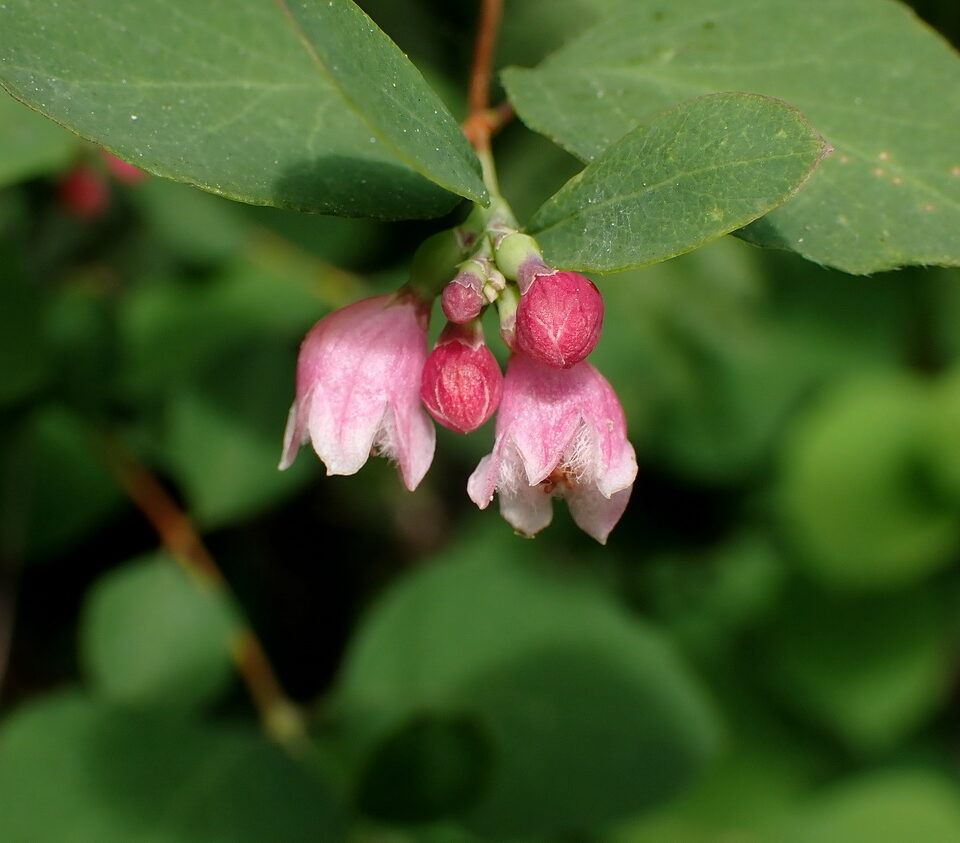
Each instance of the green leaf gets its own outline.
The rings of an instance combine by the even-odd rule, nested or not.
[[[932,474],[928,420],[935,409],[929,384],[896,374],[858,380],[837,387],[803,418],[785,444],[779,504],[783,521],[799,549],[798,560],[808,572],[827,585],[856,589],[893,589],[924,578],[953,561],[960,535],[956,506],[950,497],[943,496]]]
[[[745,236],[761,244],[793,249],[809,259],[860,274],[908,264],[960,264],[960,102],[960,63],[948,44],[917,20],[905,6],[886,0],[842,0],[814,7],[804,0],[698,0],[672,5],[656,0],[635,0],[533,69],[508,69],[503,77],[511,99],[524,122],[589,161],[656,112],[685,98],[716,91],[746,90],[777,97],[799,108],[836,150],[798,197],[748,229]]]
[[[352,645],[337,691],[338,706],[352,735],[354,751],[368,756],[411,717],[423,712],[473,718],[490,743],[492,767],[467,819],[486,839],[592,827],[655,805],[681,790],[699,773],[715,745],[717,728],[711,709],[675,653],[656,630],[632,618],[588,584],[549,576],[533,567],[528,553],[522,563],[503,560],[518,551],[510,538],[465,543],[463,550],[410,576],[375,608]]]
[[[489,740],[475,720],[468,717],[421,716],[413,718],[391,734],[380,744],[363,773],[358,789],[358,804],[364,813],[391,821],[412,822],[457,814],[472,806],[485,785],[491,762]]]
[[[914,589],[890,595],[841,597],[794,585],[785,604],[774,614],[772,626],[759,632],[765,648],[763,660],[773,686],[795,713],[825,728],[854,750],[873,754],[893,748],[929,718],[947,699],[951,683],[952,643],[949,638],[944,603],[931,589]]]
[[[75,694],[65,694],[19,709],[0,732],[0,805],[4,839],[34,843],[195,843],[261,843],[266,840],[299,841],[339,841],[346,836],[331,796],[319,780],[312,780],[277,750],[251,731],[213,726],[97,705]]]
[[[222,372],[231,395],[210,397],[193,390],[183,391],[172,398],[168,408],[166,437],[162,447],[168,463],[182,485],[192,513],[204,527],[220,527],[261,511],[302,487],[315,473],[316,464],[309,460],[301,460],[288,472],[277,471],[278,442],[282,442],[283,412],[276,412],[290,398],[286,384],[275,375],[282,367],[267,368],[281,359],[286,372],[294,372],[295,361],[266,350],[263,365],[252,371],[243,361],[239,374],[250,376],[244,391],[238,378],[231,378],[229,367],[224,366]]]
[[[824,142],[799,112],[774,99],[748,94],[728,93],[701,97],[679,105],[629,133],[607,149],[536,212],[528,225],[551,263],[561,268],[610,272],[658,262],[690,250],[739,228],[789,199],[805,181],[825,153]]]
[[[65,166],[77,150],[78,141],[67,132],[0,92],[0,188],[35,176],[59,170]]]
[[[882,771],[847,779],[824,794],[798,816],[781,839],[788,843],[853,843],[860,840],[875,843],[902,843],[908,839],[929,843],[952,843],[960,838],[960,800],[955,779],[928,771],[904,769]]]
[[[81,626],[81,657],[95,691],[107,701],[168,709],[192,709],[217,698],[231,677],[230,639],[235,623],[230,605],[208,583],[192,582],[167,553],[157,553],[129,563],[104,575],[94,586],[87,599]]]
[[[477,160],[449,112],[398,48],[349,0],[279,4],[247,0],[214,0],[200,4],[184,0],[152,0],[123,5],[104,0],[62,6],[54,16],[41,0],[10,0],[0,12],[0,80],[13,95],[75,132],[97,142],[149,172],[193,184],[234,199],[330,214],[390,218],[437,216],[451,210],[459,196],[485,201]]]
[[[83,422],[75,413],[61,406],[49,405],[38,409],[26,418],[22,427],[7,443],[4,481],[13,492],[0,531],[9,535],[7,541],[31,558],[44,557],[81,540],[102,524],[121,507],[123,499],[120,489],[104,465],[95,447],[95,440]]]
[[[0,245],[0,261],[5,268],[0,275],[0,347],[0,371],[4,372],[0,385],[0,406],[20,401],[38,389],[51,375],[53,361],[49,346],[44,340],[44,306],[46,301],[39,285],[28,281],[21,270],[19,256],[15,250],[4,243]],[[0,167],[3,159],[0,151]]]
[[[148,179],[129,192],[131,201],[140,209],[152,234],[180,258],[191,263],[210,264],[227,261],[240,252],[248,243],[251,233],[240,212],[240,206],[208,193],[166,180]]]

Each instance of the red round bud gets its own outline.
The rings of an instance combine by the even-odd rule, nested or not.
[[[477,318],[486,302],[481,291],[483,280],[478,276],[471,273],[461,273],[446,285],[441,296],[441,307],[448,320],[456,324],[462,324]]]
[[[544,364],[556,368],[569,368],[586,358],[595,347],[600,335],[604,312],[603,299],[598,289],[589,279],[575,272],[558,271],[553,273],[537,275],[521,297],[516,316],[516,344],[522,352]]]
[[[438,423],[458,433],[469,433],[477,429],[491,417],[498,407],[501,397],[503,376],[495,358],[487,346],[481,343],[474,348],[458,339],[438,345],[428,356],[422,374],[420,396],[428,411]]]
[[[74,216],[80,219],[91,220],[103,215],[107,208],[110,200],[109,187],[100,173],[88,166],[78,166],[66,175],[58,184],[58,194],[61,205]]]

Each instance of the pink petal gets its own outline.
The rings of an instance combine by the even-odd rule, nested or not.
[[[550,495],[546,494],[541,487],[521,484],[507,489],[501,488],[499,492],[499,503],[501,516],[519,532],[527,537],[531,537],[549,525],[552,520],[552,501]]]
[[[608,536],[623,514],[628,503],[632,487],[625,488],[608,497],[604,496],[594,485],[584,484],[572,488],[565,493],[571,515],[578,526],[601,544],[605,544]]]

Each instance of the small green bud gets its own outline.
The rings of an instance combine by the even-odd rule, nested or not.
[[[512,233],[503,238],[495,247],[495,260],[500,271],[510,280],[518,280],[521,266],[532,261],[542,263],[542,253],[535,239],[526,234],[518,233]]]

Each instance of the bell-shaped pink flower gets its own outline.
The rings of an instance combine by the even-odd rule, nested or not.
[[[450,324],[444,330],[424,366],[421,384],[421,397],[429,412],[437,422],[458,433],[470,433],[486,422],[497,409],[501,397],[503,377],[498,363],[485,343],[481,327],[477,320],[463,325]]]
[[[405,486],[412,491],[419,484],[432,462],[436,431],[421,407],[419,395],[421,376],[426,356],[426,332],[429,308],[411,294],[402,291],[397,294],[365,299],[339,310],[318,321],[302,343],[297,369],[296,397],[289,414],[280,469],[291,466],[301,445],[309,439],[330,475],[348,475],[357,472],[373,452],[397,461]]]
[[[591,364],[583,362],[565,370],[545,366],[523,354],[514,354],[508,366],[497,422],[494,449],[480,463],[468,481],[468,495],[483,510],[498,492],[502,516],[521,533],[531,536],[547,526],[552,518],[552,495],[565,497],[575,523],[602,544],[625,510],[637,471],[635,452],[627,439],[624,412],[610,384]]]
[[[516,343],[521,351],[544,364],[555,368],[568,368],[585,359],[593,350],[599,339],[604,314],[603,299],[597,287],[586,277],[574,272],[550,270],[543,266],[541,271],[530,271],[529,266],[521,267],[522,294],[516,315]]]

